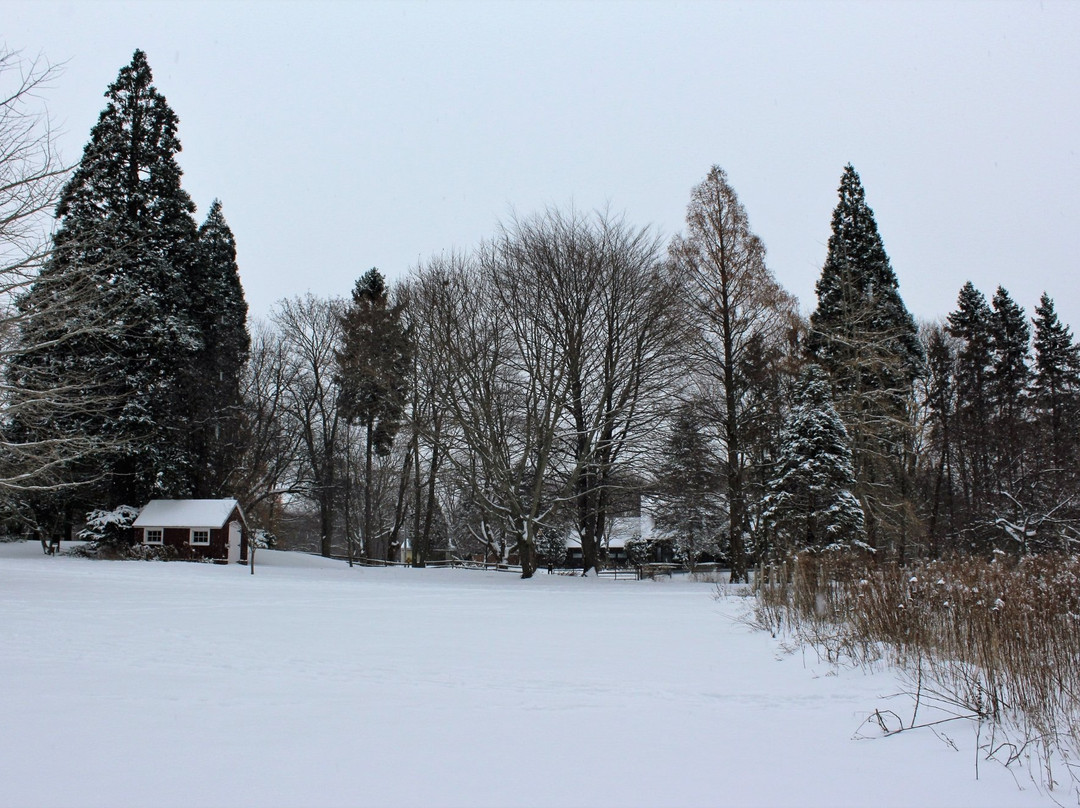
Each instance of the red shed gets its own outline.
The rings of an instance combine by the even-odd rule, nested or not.
[[[248,550],[248,528],[243,514],[236,499],[185,499],[181,500],[152,500],[142,510],[133,524],[136,541],[147,546],[167,546],[175,549],[180,558],[211,559],[221,562],[246,562]]]

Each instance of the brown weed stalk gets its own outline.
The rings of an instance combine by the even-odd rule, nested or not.
[[[908,728],[916,726],[920,703],[935,703],[977,720],[992,722],[995,728],[1012,727],[1019,730],[1024,747],[1038,748],[1044,783],[1055,786],[1048,762],[1057,753],[1069,769],[1070,752],[1080,748],[1080,558],[1062,555],[1025,557],[1018,562],[961,557],[901,566],[847,553],[799,556],[759,570],[755,585],[758,623],[813,646],[833,662],[845,658],[863,664],[883,659],[904,671],[912,683],[915,708]]]

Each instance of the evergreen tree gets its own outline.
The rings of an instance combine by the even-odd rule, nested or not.
[[[1039,453],[1035,466],[1038,498],[1037,511],[1046,515],[1036,549],[1066,549],[1080,521],[1080,507],[1075,496],[1080,487],[1080,440],[1076,426],[1080,413],[1080,347],[1075,343],[1069,328],[1058,320],[1052,300],[1044,293],[1035,311],[1034,325],[1035,373],[1033,388],[1033,413]]]
[[[990,397],[993,414],[990,426],[992,435],[996,484],[999,491],[1015,497],[1021,494],[1019,487],[1024,476],[1025,456],[1029,437],[1027,420],[1029,389],[1032,380],[1030,366],[1030,329],[1023,310],[1011,298],[1006,290],[999,286],[992,301],[993,311],[990,321],[990,346],[991,352]]]
[[[1035,368],[1034,393],[1037,416],[1043,437],[1042,444],[1048,448],[1044,454],[1057,468],[1064,469],[1075,455],[1078,444],[1076,425],[1076,419],[1080,414],[1080,346],[1077,346],[1068,327],[1059,321],[1053,301],[1045,292],[1035,310],[1034,327]]]
[[[729,518],[722,494],[725,477],[722,465],[714,453],[704,429],[701,415],[693,405],[683,405],[676,411],[671,433],[663,453],[663,470],[658,481],[658,494],[653,516],[658,532],[672,542],[676,557],[693,569],[702,554],[730,553],[730,547],[721,547]]]
[[[954,435],[967,521],[980,518],[987,512],[990,471],[990,452],[987,427],[990,421],[991,335],[992,312],[984,296],[968,281],[960,290],[956,310],[948,315],[948,333],[960,341],[956,359],[956,410]]]
[[[796,319],[786,341],[769,343],[759,340],[750,340],[740,375],[748,381],[745,402],[746,411],[753,416],[748,420],[750,427],[744,434],[747,470],[745,486],[750,539],[744,548],[750,560],[769,556],[769,532],[764,529],[763,507],[770,477],[778,457],[786,413],[803,364],[802,335],[801,323]]]
[[[902,556],[909,531],[909,468],[911,456],[912,426],[909,410],[915,377],[921,370],[923,357],[915,323],[900,297],[897,279],[891,267],[858,174],[850,164],[845,168],[839,189],[839,202],[833,214],[827,258],[817,285],[818,306],[812,315],[807,347],[810,358],[828,371],[833,382],[837,405],[851,435],[858,495],[866,512],[870,537],[875,544],[895,547]]]
[[[376,547],[373,529],[371,492],[374,455],[387,456],[401,422],[407,388],[410,351],[408,337],[402,325],[400,307],[391,305],[384,277],[373,267],[358,280],[353,291],[351,303],[341,318],[343,344],[337,352],[339,407],[346,422],[362,426],[365,431],[364,504],[363,537],[368,558],[384,556],[386,548]]]
[[[836,545],[851,545],[865,539],[863,510],[853,492],[855,480],[847,431],[832,403],[827,375],[817,366],[809,365],[801,376],[794,405],[786,421],[778,463],[770,481],[765,501],[765,521],[775,535],[778,547],[789,551],[819,550]]]
[[[234,493],[229,477],[240,451],[241,378],[251,345],[247,324],[247,307],[237,268],[235,239],[222,213],[220,202],[216,199],[198,233],[197,258],[188,281],[189,316],[200,338],[200,347],[193,360],[188,388],[192,414],[191,446],[193,463],[192,489],[195,496],[205,498]]]
[[[536,552],[539,563],[554,568],[563,566],[566,560],[567,552],[567,527],[560,525],[539,527],[536,537]]]
[[[20,304],[31,320],[46,322],[54,290],[67,284],[80,288],[95,286],[100,292],[99,306],[118,315],[108,333],[63,341],[50,355],[41,349],[41,333],[23,333],[26,362],[61,388],[73,380],[89,380],[111,406],[95,412],[63,413],[33,427],[42,440],[69,433],[104,435],[111,447],[86,464],[85,473],[99,479],[99,486],[85,489],[96,505],[139,504],[152,496],[189,494],[191,465],[186,436],[190,426],[183,382],[200,340],[187,314],[188,276],[195,260],[196,236],[192,202],[180,186],[181,172],[175,158],[180,149],[175,114],[154,86],[144,52],[138,51],[106,93],[108,104],[93,129],[79,165],[64,188],[56,211],[60,221],[50,262]],[[96,312],[87,310],[55,326],[79,334],[83,329],[79,318],[93,318]]]

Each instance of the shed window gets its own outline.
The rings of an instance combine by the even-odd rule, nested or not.
[[[163,544],[163,530],[160,528],[146,528],[144,532],[144,543],[150,545],[159,545]]]
[[[205,529],[195,528],[191,530],[190,544],[195,545],[210,545],[210,529]]]

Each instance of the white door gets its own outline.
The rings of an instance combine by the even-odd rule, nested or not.
[[[240,561],[241,541],[241,527],[239,521],[234,521],[229,524],[228,557],[227,555],[228,563],[236,563]]]

